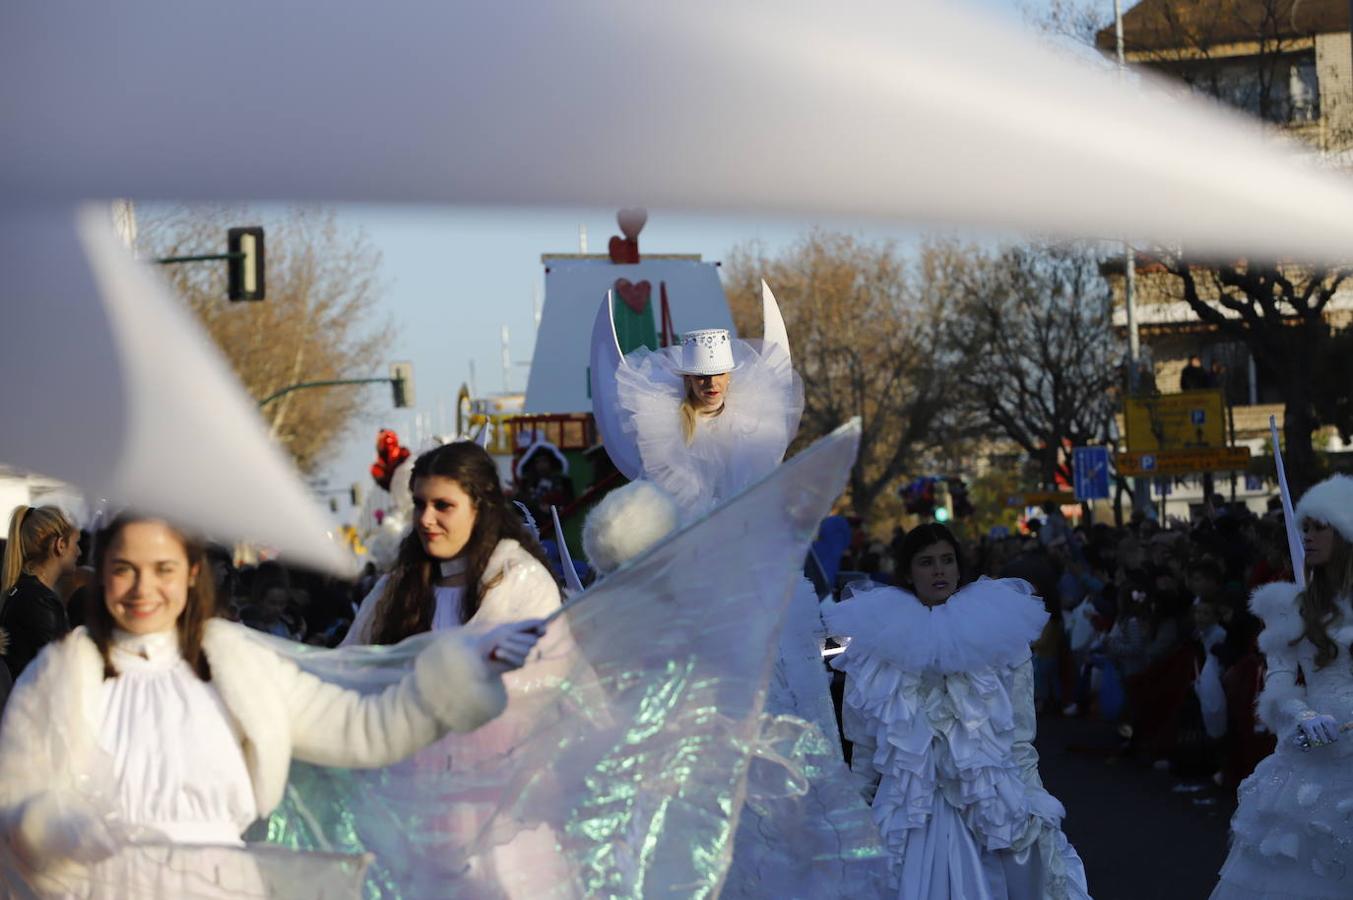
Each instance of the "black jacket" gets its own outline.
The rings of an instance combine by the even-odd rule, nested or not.
[[[0,611],[0,627],[8,634],[9,644],[3,659],[13,679],[17,681],[21,673],[47,643],[62,637],[71,630],[66,609],[57,595],[32,574],[24,573],[3,599],[3,607]]]

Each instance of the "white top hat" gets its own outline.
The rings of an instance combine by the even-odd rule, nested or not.
[[[680,375],[717,375],[729,372],[736,368],[733,356],[729,332],[724,329],[704,329],[688,332],[683,335],[681,364],[676,370]]]

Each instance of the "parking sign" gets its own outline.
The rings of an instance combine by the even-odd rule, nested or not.
[[[1109,498],[1109,452],[1107,447],[1079,447],[1073,449],[1073,467],[1074,489],[1076,498],[1082,501]]]

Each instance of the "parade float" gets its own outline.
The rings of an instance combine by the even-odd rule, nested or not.
[[[607,254],[549,253],[541,254],[545,291],[526,392],[476,396],[463,384],[457,396],[454,434],[435,438],[436,444],[452,439],[475,440],[498,461],[500,475],[548,534],[551,506],[557,510],[568,542],[576,554],[583,515],[602,497],[625,480],[607,456],[593,417],[589,364],[593,327],[599,303],[610,293],[615,342],[622,354],[644,346],[655,349],[675,344],[682,329],[724,328],[737,335],[716,263],[703,260],[699,254],[640,254],[639,235],[648,217],[644,210],[622,210],[617,217],[621,233],[610,238]],[[376,460],[371,467],[372,484],[361,504],[357,533],[373,561],[382,568],[392,562],[399,538],[409,524],[408,468],[420,448],[405,447],[396,433],[383,428],[376,438]]]

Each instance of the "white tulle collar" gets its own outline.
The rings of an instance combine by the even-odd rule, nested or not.
[[[982,579],[959,590],[944,604],[928,608],[912,594],[896,588],[879,586],[857,590],[846,600],[823,612],[828,631],[835,636],[852,638],[847,653],[874,655],[910,671],[937,670],[943,673],[964,672],[995,665],[1012,665],[1028,659],[1030,643],[1038,637],[1050,616],[1027,582],[1017,579]]]

